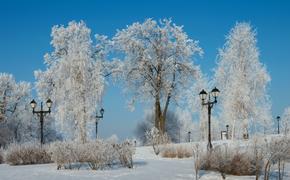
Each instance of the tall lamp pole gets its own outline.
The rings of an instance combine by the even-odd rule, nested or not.
[[[104,113],[104,109],[102,107],[100,110],[100,115],[96,114],[96,140],[98,137],[98,123],[101,118],[103,118]]]
[[[211,110],[213,107],[217,102],[217,98],[220,92],[216,87],[208,94],[204,89],[199,93],[202,103],[202,105],[207,107],[208,111],[208,143],[207,147],[208,151],[212,149],[211,136]],[[211,96],[215,97],[214,98],[214,101],[211,101]],[[206,100],[207,98],[207,102]]]
[[[44,118],[46,114],[50,114],[51,112],[52,101],[49,98],[46,102],[46,104],[48,108],[48,110],[43,110],[43,102],[41,102],[40,110],[36,111],[35,109],[37,105],[36,101],[33,99],[30,103],[31,106],[33,110],[33,114],[37,114],[37,115],[40,119],[40,137],[41,137],[40,141],[41,145],[44,144],[43,130],[43,126]]]
[[[228,135],[226,136],[228,140],[229,138],[229,125],[226,125],[226,130],[227,134]]]
[[[280,116],[277,116],[276,119],[277,119],[278,127],[278,134],[280,134]]]

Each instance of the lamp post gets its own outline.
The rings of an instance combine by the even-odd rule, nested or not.
[[[189,131],[188,134],[188,142],[191,142],[191,131]]]
[[[226,130],[227,136],[226,136],[228,140],[229,138],[229,125],[226,125]]]
[[[96,117],[96,140],[98,138],[97,133],[98,135],[98,123],[101,118],[103,118],[104,113],[104,109],[102,107],[100,110],[100,114],[99,116],[97,112]]]
[[[33,99],[30,103],[31,106],[33,110],[33,114],[37,114],[37,115],[40,119],[40,133],[41,137],[40,141],[41,145],[44,144],[43,131],[43,123],[45,115],[49,113],[50,115],[51,111],[52,102],[49,98],[46,102],[46,104],[48,108],[48,110],[43,110],[43,102],[41,102],[40,110],[38,111],[35,110],[35,109],[37,105],[36,101]]]
[[[277,119],[278,127],[278,134],[280,134],[280,116],[277,116],[276,119]]]
[[[213,105],[217,103],[217,98],[220,92],[216,87],[208,94],[204,89],[199,93],[200,99],[201,97],[202,104],[203,106],[207,106],[208,112],[208,142],[207,149],[210,150],[212,149],[211,136],[211,110],[213,107]],[[215,97],[214,98],[214,101],[211,101],[211,96]],[[207,98],[207,102],[206,100]]]

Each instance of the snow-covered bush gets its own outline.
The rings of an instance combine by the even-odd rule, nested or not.
[[[166,146],[162,149],[161,156],[167,158],[187,158],[192,157],[193,154],[192,153],[191,149],[188,148],[184,146],[180,145],[169,145],[167,146]]]
[[[285,165],[285,162],[290,160],[290,140],[287,136],[284,136],[269,140],[265,140],[264,151],[263,149],[264,165],[264,179],[267,180],[269,179],[271,167],[276,164],[278,165],[278,173],[279,179],[283,179],[282,178],[284,174],[283,170],[281,167]],[[282,173],[281,170],[281,168],[282,169]]]
[[[133,160],[132,158],[135,152],[135,148],[132,142],[131,142],[127,140],[126,141],[120,144],[116,144],[114,147],[118,154],[118,156],[120,163],[124,166],[129,168],[133,168]]]
[[[116,164],[120,164],[123,166],[131,168],[133,167],[132,157],[134,153],[134,148],[131,142],[126,142],[119,144],[108,141],[99,140],[97,141],[90,141],[83,144],[74,141],[68,142],[58,142],[52,143],[49,150],[51,154],[53,160],[57,165],[57,169],[62,168],[60,167],[73,169],[76,164],[78,169],[84,164],[88,164],[91,170],[103,169],[107,167],[111,167]]]
[[[153,146],[154,153],[157,155],[161,152],[162,149],[164,144],[168,144],[170,141],[170,140],[166,133],[163,134],[159,132],[159,130],[157,128],[153,127],[153,128],[145,133],[146,139],[148,140],[148,144]]]
[[[13,165],[20,165],[35,164],[39,164],[50,163],[51,161],[51,157],[49,153],[47,152],[47,148],[46,146],[42,146],[42,148],[39,144],[33,143],[18,144],[14,143],[14,144],[9,145],[8,149],[6,150],[6,154],[5,159],[8,164]]]
[[[225,177],[225,174],[240,175],[238,176],[247,175],[255,175],[256,171],[255,169],[257,165],[256,162],[259,166],[263,162],[257,162],[254,155],[254,154],[250,148],[243,149],[235,147],[230,147],[229,145],[225,144],[226,145],[221,145],[216,147],[210,151],[203,155],[201,162],[202,162],[201,169],[204,170],[211,170],[220,172],[223,177]]]

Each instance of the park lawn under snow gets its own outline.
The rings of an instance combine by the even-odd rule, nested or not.
[[[194,169],[194,162],[193,158],[177,159],[179,158],[164,158],[155,155],[151,146],[146,146],[142,147],[137,147],[134,157],[134,168],[130,169],[121,167],[112,169],[98,170],[97,171],[84,169],[78,170],[56,170],[56,164],[27,165],[17,166],[12,166],[5,164],[0,164],[0,180],[50,180],[72,180],[76,179],[87,180],[93,179],[104,180],[148,180],[152,179],[156,180],[160,179],[169,180],[191,180],[195,178]],[[217,180],[222,179],[221,176],[218,172],[200,171],[200,180]],[[226,180],[254,180],[255,176],[235,176],[227,175]],[[285,179],[290,178],[290,164],[286,164],[285,171],[286,172]],[[214,147],[219,144],[228,143],[232,144],[231,141],[217,141],[213,142]],[[236,141],[235,143],[246,145],[249,141]],[[186,146],[192,146],[191,143],[180,144]],[[275,173],[271,175],[271,179],[275,178]]]
[[[104,170],[92,171],[94,170],[56,170],[56,164],[29,165],[17,166],[12,166],[5,164],[0,165],[0,180],[40,180],[52,180],[59,179],[64,180],[81,179],[88,180],[92,179],[105,180],[111,179],[126,180],[146,180],[150,179],[179,180],[190,180],[194,179],[194,169],[193,171],[194,162],[192,158],[183,159],[179,159],[175,158],[173,159],[163,158],[154,154],[152,147],[148,146],[148,147],[136,147],[136,153],[134,157],[134,169],[119,168]],[[221,177],[218,173],[201,171],[201,180],[214,180],[221,179]],[[227,176],[227,179],[247,179],[245,180],[256,179],[253,177],[247,177]]]

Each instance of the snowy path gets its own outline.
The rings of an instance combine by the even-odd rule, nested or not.
[[[129,169],[123,168],[111,170],[92,171],[90,170],[56,170],[56,166],[54,164],[42,165],[15,166],[4,165],[0,165],[0,180],[38,180],[38,179],[45,180],[51,180],[60,179],[64,180],[75,179],[96,179],[100,180],[107,179],[116,179],[125,180],[130,179],[134,180],[163,179],[192,179],[192,162],[188,160],[184,161],[182,160],[178,161],[170,160],[149,160],[145,162],[144,160],[137,160],[134,169]]]

